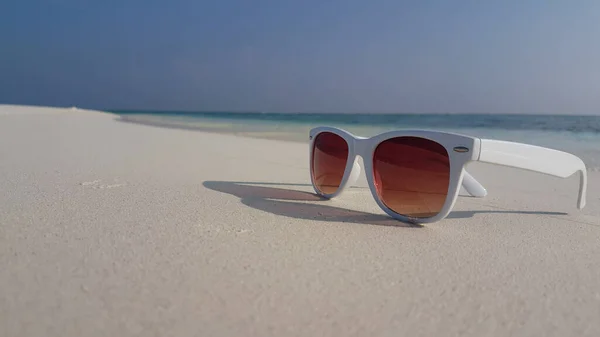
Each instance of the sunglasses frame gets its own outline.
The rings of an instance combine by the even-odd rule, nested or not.
[[[567,178],[576,172],[580,172],[579,196],[577,206],[581,210],[585,205],[587,180],[586,167],[581,159],[569,153],[547,148],[521,143],[498,140],[484,139],[455,133],[427,130],[417,130],[413,129],[389,131],[370,137],[360,137],[340,128],[325,126],[320,126],[310,130],[309,134],[310,144],[309,150],[310,176],[313,188],[317,194],[327,199],[335,198],[355,183],[359,176],[361,170],[357,160],[359,156],[363,159],[366,178],[372,195],[379,206],[383,211],[393,218],[404,222],[415,223],[431,223],[439,221],[447,217],[452,210],[457,200],[461,185],[472,195],[483,198],[487,193],[486,189],[466,171],[465,167],[469,162],[477,161],[518,168],[563,178]],[[422,218],[411,217],[397,213],[386,206],[378,196],[374,181],[373,162],[374,152],[379,144],[386,140],[398,137],[419,137],[433,141],[444,147],[448,154],[450,166],[448,192],[442,208],[439,213],[432,217]],[[344,139],[348,146],[348,156],[343,176],[338,189],[333,193],[327,194],[322,192],[318,189],[314,180],[313,163],[313,154],[315,142],[318,135],[324,132],[330,132]]]

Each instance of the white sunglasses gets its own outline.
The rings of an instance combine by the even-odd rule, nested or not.
[[[369,188],[378,205],[390,216],[401,221],[413,223],[430,223],[442,220],[450,213],[456,201],[461,184],[471,196],[484,197],[487,193],[486,189],[464,169],[471,160],[518,168],[564,178],[580,171],[580,182],[577,208],[582,209],[585,205],[587,177],[585,164],[580,158],[569,153],[543,147],[514,142],[486,139],[451,133],[425,130],[403,130],[386,132],[369,138],[356,136],[342,129],[322,126],[310,129],[310,174],[313,187],[318,194],[326,198],[333,198],[355,183],[361,171],[357,157],[362,156]]]

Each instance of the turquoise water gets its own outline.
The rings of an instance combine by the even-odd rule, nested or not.
[[[341,127],[358,135],[369,136],[386,130],[418,128],[456,132],[479,137],[523,142],[536,145],[545,146],[573,153],[581,157],[591,170],[600,170],[600,116],[523,115],[454,114],[351,114],[329,113],[325,114],[305,113],[248,113],[214,112],[112,111],[126,121],[159,126],[242,134],[256,137],[306,141],[309,128],[324,125]]]

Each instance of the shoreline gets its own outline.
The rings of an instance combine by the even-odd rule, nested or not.
[[[239,120],[213,119],[187,119],[181,120],[169,117],[159,117],[151,115],[121,115],[115,114],[117,121],[125,123],[136,124],[160,128],[165,128],[221,134],[228,134],[243,137],[294,142],[308,144],[308,134],[311,127],[324,124],[314,123],[281,123],[270,121],[252,121],[248,125]],[[569,139],[567,145],[558,138],[554,140],[544,139],[540,141],[533,138],[529,138],[530,132],[519,130],[506,130],[499,129],[491,131],[490,137],[482,137],[487,138],[513,141],[547,147],[571,153],[581,157],[586,164],[587,170],[591,172],[600,172],[600,150],[593,140],[587,141]],[[333,124],[327,124],[333,126],[340,127],[361,136],[368,136],[393,129],[369,125]],[[459,129],[427,128],[431,130],[439,130],[481,137],[476,131],[471,133],[469,129]],[[552,132],[542,132],[540,137],[547,137],[551,135],[558,137],[563,136]],[[597,139],[600,143],[600,133]],[[508,134],[503,137],[503,133]],[[580,146],[585,143],[585,147]]]
[[[215,127],[196,125],[191,125],[183,123],[161,123],[157,121],[143,120],[136,119],[125,116],[117,115],[116,121],[126,123],[162,128],[166,128],[178,130],[183,130],[221,134],[225,134],[252,138],[273,140],[308,144],[308,133],[304,136],[298,133],[275,132],[273,131],[262,132],[240,131],[236,131],[221,129]],[[215,122],[214,124],[218,125],[222,123]]]
[[[119,122],[161,128],[232,135],[242,137],[308,144],[308,133],[311,127],[323,124],[317,122],[313,123],[289,123],[265,120],[266,121],[255,121],[233,120],[214,118],[185,118],[181,120],[171,116],[160,116],[144,114],[120,114],[115,112],[79,109],[75,107],[67,108],[58,108],[37,106],[0,105],[0,115],[7,110],[18,110],[27,113],[94,113],[112,117]],[[470,135],[477,137],[514,141],[547,147],[571,153],[580,157],[586,165],[588,172],[600,172],[600,149],[596,146],[596,139],[582,140],[580,136],[566,135],[559,133],[546,131],[534,133],[538,136],[529,137],[533,131],[498,129],[483,131],[479,130],[461,129],[425,128],[425,129],[446,131]],[[334,124],[329,125],[340,127],[362,136],[368,136],[395,128],[385,128],[374,125]],[[488,137],[484,137],[486,132],[490,133]],[[597,138],[600,143],[600,133]],[[555,139],[546,137],[557,137]]]

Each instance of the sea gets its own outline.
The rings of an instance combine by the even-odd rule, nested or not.
[[[589,170],[600,171],[600,116],[586,115],[560,115],[484,114],[397,114],[357,113],[353,114],[335,113],[223,112],[150,111],[115,110],[110,112],[119,115],[121,121],[161,127],[236,134],[244,136],[292,141],[308,142],[308,132],[312,127],[325,125],[339,127],[361,136],[371,136],[384,131],[403,129],[419,129],[438,130],[459,133],[478,137],[521,142],[548,147],[572,153],[581,157]]]

